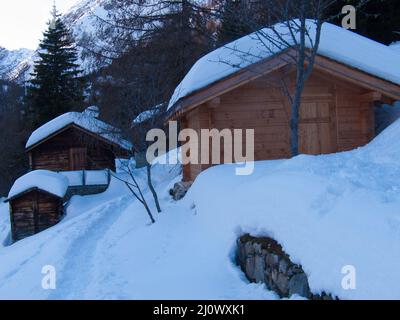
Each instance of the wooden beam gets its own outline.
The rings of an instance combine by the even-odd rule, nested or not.
[[[242,69],[227,77],[209,85],[183,98],[175,105],[175,110],[169,115],[169,120],[176,120],[188,111],[192,110],[198,106],[237,88],[260,77],[285,67],[285,73],[290,72],[290,55],[293,50],[290,49],[271,58],[269,58],[261,61],[246,68]],[[316,56],[314,68],[326,74],[327,76],[345,80],[358,86],[375,92],[379,92],[386,98],[394,100],[400,100],[400,85],[391,82],[369,74],[328,58],[321,56]]]
[[[361,101],[363,102],[367,102],[383,104],[387,104],[391,105],[396,101],[391,98],[385,96],[381,93],[379,92],[373,91],[365,94],[361,95]]]
[[[382,93],[383,95],[391,98],[395,100],[400,100],[400,86],[389,81],[387,81],[366,73],[360,70],[356,69],[350,67],[337,62],[325,57],[317,56],[315,60],[315,69],[322,71],[338,78],[341,78],[348,81],[353,83],[361,87]]]
[[[207,102],[208,107],[211,108],[215,108],[219,106],[221,101],[220,96],[218,96]]]
[[[288,64],[289,59],[287,51],[271,59],[267,59],[240,70],[229,76],[219,81],[199,90],[184,98],[175,106],[176,110],[170,115],[168,120],[175,120],[183,115],[183,114],[192,110],[198,106],[223,94],[233,90],[241,86],[278,69]]]
[[[23,196],[32,192],[39,192],[53,197],[60,198],[58,195],[54,194],[44,190],[37,187],[34,187],[30,188],[9,198],[6,199],[2,202],[6,203],[10,202],[17,198],[19,198]]]
[[[74,123],[70,123],[64,127],[45,138],[39,141],[25,150],[25,152],[29,152],[31,151],[40,145],[50,140],[56,136],[71,128],[74,128],[108,145],[113,146],[118,150],[123,150],[123,147],[121,146],[117,143],[112,141],[105,138],[99,134],[96,134]]]
[[[363,94],[362,93],[361,98],[360,96],[362,102],[372,102],[381,101],[383,96],[382,93],[374,91]]]

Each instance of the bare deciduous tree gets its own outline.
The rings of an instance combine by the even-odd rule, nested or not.
[[[129,162],[119,168],[125,172],[126,173],[127,173],[130,179],[125,179],[116,174],[113,175],[114,178],[123,182],[128,188],[132,194],[144,207],[151,221],[151,223],[155,223],[154,215],[153,214],[144,196],[141,185],[140,185],[135,176],[132,168],[131,167]]]
[[[99,105],[102,117],[116,127],[121,129],[122,135],[133,144],[131,155],[142,161],[146,168],[147,176],[147,185],[153,197],[157,211],[161,213],[161,208],[156,191],[152,182],[152,167],[143,156],[148,146],[146,135],[149,130],[155,128],[164,129],[165,114],[168,101],[177,85],[182,79],[188,70],[199,57],[210,50],[213,44],[212,35],[214,31],[208,24],[209,18],[207,9],[190,0],[168,0],[158,1],[129,0],[117,2],[107,19],[98,17],[103,26],[101,33],[109,36],[109,40],[104,45],[98,53],[104,58],[108,58],[112,61],[109,66],[100,70],[96,75],[92,89],[93,94],[91,100],[93,104]],[[133,185],[129,185],[136,198],[150,211],[139,185],[134,180]],[[143,121],[133,122],[142,113],[150,116]],[[126,171],[133,178],[131,167],[127,167]]]
[[[298,127],[300,106],[305,83],[312,73],[317,53],[319,48],[322,28],[323,23],[331,20],[340,15],[341,12],[334,16],[327,16],[330,7],[338,1],[334,0],[300,0],[296,1],[288,0],[260,0],[263,8],[267,26],[261,29],[259,24],[250,19],[246,22],[249,28],[254,32],[251,36],[270,56],[285,52],[281,57],[285,62],[293,66],[296,71],[295,81],[293,86],[287,83],[284,75],[276,80],[283,89],[286,97],[287,97],[291,106],[290,127],[290,150],[292,156],[296,156],[299,152],[298,141]],[[244,60],[249,59],[256,58],[260,60],[266,57],[259,56],[257,57],[252,57],[250,52],[243,52],[235,47],[227,46]],[[360,0],[358,7],[363,5],[369,0]],[[222,58],[220,62],[231,64]],[[235,67],[238,66],[230,64]]]

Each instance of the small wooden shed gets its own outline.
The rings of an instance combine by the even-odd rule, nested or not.
[[[9,202],[11,229],[12,237],[13,241],[17,241],[42,231],[58,223],[61,219],[64,212],[63,207],[64,197],[67,191],[68,185],[68,179],[60,174],[44,170],[37,170],[29,173],[17,179],[10,191],[9,195],[5,202]]]
[[[273,54],[265,48],[257,35],[252,34],[216,50],[201,58],[192,68],[177,88],[169,104],[169,120],[178,120],[181,128],[194,129],[200,138],[202,129],[232,130],[237,129],[254,129],[254,160],[270,160],[290,157],[290,129],[291,107],[288,97],[288,92],[293,96],[295,86],[296,70],[290,62],[294,53],[292,49],[278,50]],[[342,28],[326,23],[322,27],[321,40],[312,75],[305,84],[299,116],[299,152],[306,154],[323,154],[350,150],[366,144],[375,136],[374,109],[384,103],[390,104],[400,99],[400,69],[398,54],[387,47]],[[193,181],[198,174],[211,165],[198,163],[184,164],[183,177],[184,181]],[[221,159],[224,159],[224,146],[221,140]],[[183,161],[187,163],[188,154],[183,154]],[[197,143],[188,142],[198,149]],[[346,45],[340,45],[342,40]]]
[[[120,137],[118,130],[98,119],[90,113],[69,112],[54,119],[35,130],[30,137],[26,145],[26,151],[29,157],[30,169],[35,170],[42,169],[56,171],[98,170],[109,169],[115,171],[115,158],[127,158],[132,147],[130,143]]]

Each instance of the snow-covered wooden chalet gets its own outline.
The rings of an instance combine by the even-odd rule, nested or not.
[[[255,160],[277,159],[290,157],[290,120],[291,108],[285,87],[293,92],[296,70],[290,63],[290,49],[267,48],[256,34],[250,34],[210,53],[199,59],[176,89],[169,103],[169,120],[179,120],[181,128],[192,128],[199,133],[201,129],[255,129]],[[396,100],[400,100],[400,55],[391,48],[339,27],[325,22],[322,28],[321,40],[312,75],[305,84],[300,110],[299,129],[299,153],[316,154],[330,153],[353,149],[368,143],[375,135],[374,108],[383,103],[391,104]],[[194,180],[199,173],[210,166],[206,164],[186,164],[184,168],[184,181]],[[284,26],[277,25],[276,29],[285,37],[289,32]],[[313,22],[308,20],[308,26],[311,37],[315,29]],[[274,36],[271,30],[265,28],[264,33]],[[287,86],[282,86],[282,79]]]

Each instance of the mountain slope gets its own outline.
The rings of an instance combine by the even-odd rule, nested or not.
[[[4,48],[0,47],[0,79],[4,80],[13,81],[24,81],[24,77],[29,74],[29,70],[33,64],[35,52],[28,49],[24,49],[14,50],[10,51]]]
[[[85,54],[84,50],[81,46],[88,48],[96,49],[92,47],[94,43],[101,47],[101,40],[97,38],[100,25],[97,17],[107,18],[107,10],[113,9],[112,0],[81,0],[66,13],[62,17],[63,21],[73,34],[78,45],[80,63],[87,74],[94,68],[94,61],[89,55]],[[9,51],[0,47],[0,79],[19,81],[20,83],[29,78],[35,58],[35,51],[25,49],[21,49],[13,51]]]
[[[83,70],[87,73],[91,72],[99,66],[89,51],[98,51],[104,45],[102,37],[106,37],[101,33],[102,25],[99,19],[108,20],[108,11],[113,9],[115,5],[112,0],[82,0],[72,7],[69,12],[65,13],[62,18],[64,23],[74,36],[78,47],[80,62]]]
[[[96,54],[109,45],[108,41],[110,36],[109,32],[115,32],[103,27],[108,25],[102,22],[110,19],[109,14],[118,8],[118,2],[113,0],[81,0],[61,17],[64,23],[74,36],[77,44],[80,63],[83,70],[87,74],[110,62],[110,60],[101,56]],[[25,78],[29,78],[29,74],[34,61],[34,52],[26,49],[10,52],[5,50],[4,58],[2,59],[1,47],[0,49],[0,78],[3,77],[9,79],[21,81]],[[140,8],[141,14],[146,10],[155,11],[151,14],[159,14],[165,11],[161,5],[156,9]],[[198,4],[207,6],[208,0],[198,0]],[[136,10],[137,6],[135,1],[131,9]],[[106,55],[110,55],[113,53],[107,52]]]

